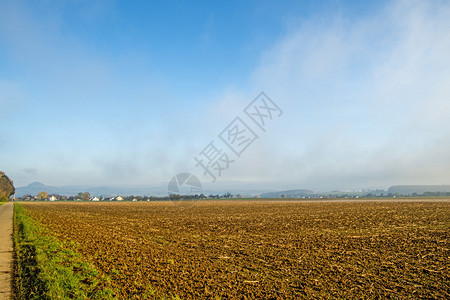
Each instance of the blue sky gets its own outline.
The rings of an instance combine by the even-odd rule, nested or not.
[[[195,164],[194,157],[228,125],[262,90],[284,110],[283,116],[273,120],[267,130],[222,175],[215,185],[234,182],[271,188],[310,188],[316,190],[356,188],[384,188],[392,184],[450,184],[450,67],[450,3],[446,1],[266,1],[7,1],[0,2],[0,167],[20,186],[39,181],[49,185],[163,185],[179,172],[193,172],[205,183],[210,181]]]

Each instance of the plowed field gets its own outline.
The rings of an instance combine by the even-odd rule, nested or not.
[[[119,297],[140,299],[146,296],[177,295],[184,299],[297,299],[325,298],[366,299],[405,298],[450,299],[449,251],[450,201],[390,201],[342,202],[204,201],[186,207],[168,202],[98,203],[22,203],[29,214],[53,231],[60,238],[75,241],[80,245],[78,250],[102,272],[110,277]]]

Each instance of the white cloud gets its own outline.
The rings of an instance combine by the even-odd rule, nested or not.
[[[273,147],[275,151],[256,149],[252,154],[261,157],[245,160],[238,168],[242,178],[251,178],[259,174],[260,178],[284,180],[321,189],[372,185],[383,187],[398,183],[437,183],[450,182],[450,165],[448,158],[450,126],[450,64],[450,3],[434,1],[394,1],[387,4],[385,9],[360,19],[348,21],[342,13],[320,23],[306,20],[277,44],[265,53],[252,78],[252,88],[261,88],[283,105],[287,113],[278,121],[284,125],[261,139],[268,139],[260,147]]]

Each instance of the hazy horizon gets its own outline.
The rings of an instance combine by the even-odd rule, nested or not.
[[[304,188],[320,191],[365,188],[387,188],[392,185],[411,184],[450,184],[450,29],[450,1],[375,1],[370,3],[355,1],[261,1],[199,2],[163,1],[148,2],[85,1],[34,2],[5,0],[0,6],[0,167],[14,182],[16,187],[39,181],[50,186],[75,185],[162,185],[179,173],[187,172],[196,175],[203,184],[220,187],[235,182],[251,187],[261,185],[276,190]],[[213,182],[193,160],[212,142],[232,161]],[[237,116],[254,132],[254,140],[237,156],[220,137]],[[262,128],[243,111],[262,91],[278,106]]]
[[[283,182],[278,184],[270,183],[265,183],[227,182],[211,183],[201,183],[201,190],[195,193],[190,190],[189,185],[181,185],[178,194],[184,195],[205,194],[205,195],[230,193],[234,195],[239,194],[247,196],[255,196],[270,192],[297,191],[302,190],[314,194],[323,194],[339,192],[344,193],[388,193],[392,188],[407,191],[405,194],[416,192],[419,194],[426,192],[446,192],[450,191],[450,185],[398,185],[394,184],[389,186],[380,188],[372,187],[345,188],[337,189],[311,189],[313,188]],[[93,195],[102,196],[120,195],[125,196],[133,195],[138,196],[166,196],[168,193],[168,182],[157,183],[142,185],[122,185],[118,184],[97,186],[93,185],[75,185],[53,186],[40,182],[33,182],[26,186],[16,186],[16,196],[21,197],[26,194],[33,195],[43,191],[53,194],[72,196],[82,192],[89,192]]]

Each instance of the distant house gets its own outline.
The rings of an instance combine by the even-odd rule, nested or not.
[[[55,201],[58,199],[53,195],[49,197],[49,201]]]
[[[94,197],[90,200],[93,201],[98,201],[101,200],[97,197]]]
[[[121,196],[117,196],[116,199],[116,201],[123,201],[123,197]]]

